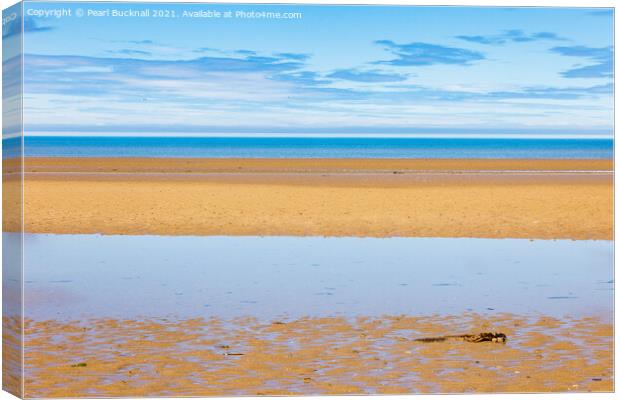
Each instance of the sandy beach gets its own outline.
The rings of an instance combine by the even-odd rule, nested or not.
[[[458,237],[556,239],[612,239],[613,165],[612,160],[476,160],[242,159],[114,159],[30,158],[25,160],[25,230],[32,233],[78,233],[188,235],[238,235]],[[4,230],[17,231],[16,213],[6,213]]]
[[[593,315],[573,317],[569,308],[566,317],[504,313],[448,315],[394,315],[355,317],[307,317],[271,321],[248,318],[147,319],[27,320],[24,328],[26,347],[26,397],[188,396],[532,392],[613,391],[613,325]],[[535,239],[613,239],[613,165],[611,160],[456,160],[112,159],[38,158],[25,161],[25,231],[31,233],[96,233],[114,235],[203,235],[522,238]],[[507,344],[462,342],[418,343],[414,338],[499,330],[509,336]],[[17,213],[5,213],[4,231],[18,230]],[[16,322],[5,318],[5,342],[16,343],[10,334]],[[18,175],[5,174],[5,187],[19,189]],[[4,361],[16,367],[18,357],[7,348]],[[9,374],[6,381],[17,392],[18,378]],[[5,208],[17,207],[14,202],[5,202]]]
[[[559,319],[542,316],[528,318],[509,314],[490,317],[473,314],[446,317],[384,316],[373,318],[306,318],[278,321],[258,321],[252,318],[169,321],[165,319],[139,320],[105,319],[69,322],[47,321],[26,321],[27,368],[26,397],[188,396],[447,393],[532,392],[580,392],[613,390],[612,326],[595,318]],[[508,343],[469,343],[458,341],[435,343],[414,342],[414,338],[481,331],[500,331],[508,336]]]

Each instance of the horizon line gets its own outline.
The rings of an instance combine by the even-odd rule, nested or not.
[[[238,132],[153,132],[148,133],[142,132],[126,132],[114,131],[104,132],[44,131],[24,132],[24,137],[97,137],[150,138],[279,138],[371,138],[452,139],[573,139],[585,139],[614,140],[614,133],[607,134],[595,133],[590,134],[564,133],[317,133],[256,132],[258,133]],[[4,134],[3,139],[21,137],[21,134]]]

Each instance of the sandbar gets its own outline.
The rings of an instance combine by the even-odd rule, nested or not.
[[[294,236],[419,237],[463,237],[553,239],[613,239],[613,160],[510,160],[290,159],[153,159],[27,158],[25,162],[24,213],[25,231],[32,233],[71,233],[185,235],[271,235]],[[13,203],[6,202],[4,231],[19,231],[19,212]],[[5,177],[5,187],[19,185],[19,176],[8,173]]]

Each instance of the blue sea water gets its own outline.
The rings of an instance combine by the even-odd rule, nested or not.
[[[544,159],[613,158],[613,139],[555,138],[551,139],[513,138],[467,138],[373,137],[124,137],[112,137],[26,136],[24,142],[24,156],[45,157],[153,157],[222,158],[539,158]],[[3,157],[14,157],[20,154],[19,143],[17,139],[4,140]]]

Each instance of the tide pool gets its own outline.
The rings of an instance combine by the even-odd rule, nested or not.
[[[189,237],[26,234],[25,239],[25,316],[38,320],[54,319],[65,320],[106,317],[123,318],[173,318],[254,316],[261,319],[294,318],[305,316],[354,316],[455,314],[470,312],[485,314],[506,312],[531,315],[576,316],[595,315],[611,321],[613,306],[613,241],[597,241],[490,239],[267,237]]]

